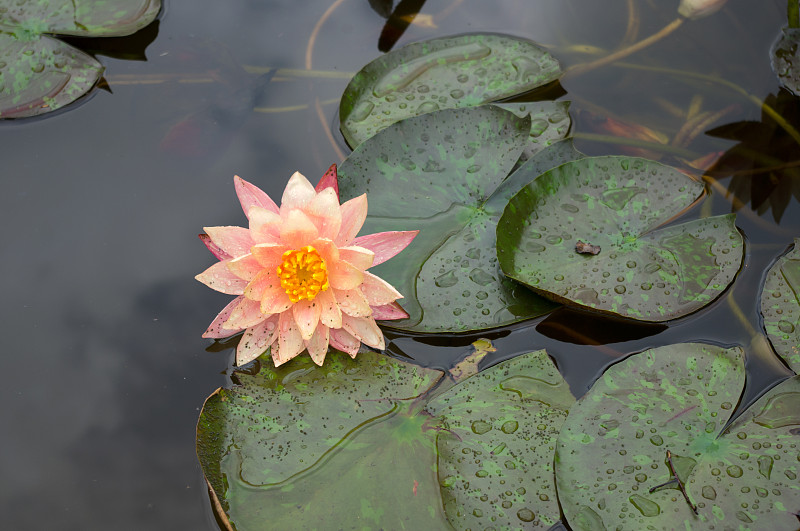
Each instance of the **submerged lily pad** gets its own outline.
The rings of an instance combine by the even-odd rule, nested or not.
[[[743,350],[693,343],[666,346],[640,353],[610,367],[583,398],[572,407],[559,436],[556,460],[556,477],[560,502],[571,529],[584,530],[624,528],[629,529],[797,529],[800,506],[800,484],[797,480],[800,436],[800,377],[786,380],[765,394],[724,431],[744,388]],[[673,477],[669,460],[689,495],[687,503],[675,482],[659,487]]]
[[[102,65],[92,57],[48,35],[53,34],[96,37],[129,35],[149,24],[156,18],[161,6],[160,0],[90,0],[79,2],[70,0],[24,1],[0,0],[0,118],[19,118],[40,115],[60,108],[76,100],[91,90],[104,72]]]
[[[767,273],[761,297],[761,309],[767,334],[776,352],[789,366],[796,373],[800,373],[800,238],[796,238],[792,250],[777,260]]]
[[[348,143],[354,147],[384,128],[403,119],[441,109],[474,106],[524,93],[557,79],[561,71],[557,60],[535,43],[512,36],[495,34],[470,34],[451,37],[444,37],[410,44],[382,56],[367,65],[353,77],[343,94],[339,111],[342,131]]]
[[[469,522],[489,521],[504,522],[511,528],[546,528],[559,518],[552,467],[555,438],[573,400],[563,380],[543,350],[514,358],[456,384],[424,406],[427,396],[417,396],[430,390],[443,373],[421,368],[368,351],[354,360],[334,352],[319,369],[307,359],[297,358],[276,369],[266,362],[257,374],[237,373],[242,385],[213,394],[204,405],[197,428],[198,457],[223,517],[240,531],[255,529],[312,529],[321,524],[332,528],[451,529],[449,522],[461,528]]]
[[[545,351],[539,350],[510,360],[469,378],[432,400],[426,408],[433,415],[443,417],[444,421],[438,439],[439,458],[438,462],[442,499],[450,523],[457,529],[483,529],[489,524],[498,529],[547,529],[560,519],[552,466],[556,440],[569,408],[576,402],[567,385]]]
[[[794,28],[783,28],[781,36],[777,42],[773,45],[771,52],[771,60],[773,70],[778,77],[782,85],[790,90],[796,95],[800,95],[800,54],[798,51],[798,43],[800,43],[800,29]]]
[[[528,144],[530,121],[493,106],[465,109],[448,109],[408,119],[391,126],[362,144],[339,166],[340,192],[343,200],[367,192],[370,201],[369,214],[363,233],[419,229],[420,233],[404,252],[375,268],[375,273],[398,288],[405,298],[399,301],[410,315],[409,319],[387,323],[391,327],[424,332],[477,330],[500,326],[538,316],[552,309],[553,304],[506,278],[498,268],[495,247],[495,227],[504,206],[513,194],[542,171],[578,156],[571,143],[560,143],[540,153],[503,182]]]
[[[730,284],[740,268],[743,255],[743,238],[734,225],[734,215],[712,217],[655,230],[659,226],[691,205],[703,191],[703,185],[672,168],[645,159],[610,156],[585,158],[551,169],[522,189],[508,204],[497,227],[497,245],[500,264],[505,274],[560,302],[570,302],[588,308],[646,321],[664,321],[688,314],[711,302]]]

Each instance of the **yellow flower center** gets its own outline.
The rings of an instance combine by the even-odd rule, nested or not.
[[[277,269],[277,273],[283,288],[292,302],[296,303],[303,299],[313,300],[319,292],[329,288],[326,263],[313,246],[307,246],[297,250],[286,251],[282,256],[283,262]]]

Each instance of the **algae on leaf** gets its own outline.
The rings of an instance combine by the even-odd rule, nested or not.
[[[696,343],[669,345],[634,355],[610,367],[570,411],[559,436],[556,459],[556,478],[561,505],[570,526],[575,530],[624,527],[631,529],[725,529],[730,528],[797,529],[800,506],[800,485],[797,481],[800,437],[800,377],[784,380],[762,397],[726,429],[744,388],[743,350]],[[674,477],[668,463],[668,454],[678,478],[685,485],[688,501],[684,498],[676,481],[663,485]]]
[[[490,521],[508,528],[546,529],[559,518],[552,467],[555,438],[574,398],[544,350],[516,357],[454,384],[433,398],[428,395],[444,373],[419,367],[371,352],[361,353],[355,361],[340,353],[329,354],[325,366],[317,367],[307,358],[296,358],[278,368],[262,364],[257,374],[236,373],[242,385],[214,393],[205,403],[197,427],[198,457],[223,519],[240,531],[264,529],[316,528],[323,522],[333,528],[448,529]]]
[[[800,238],[796,238],[792,250],[779,258],[767,272],[761,296],[761,309],[768,338],[776,352],[795,373],[800,373]]]
[[[127,36],[155,21],[161,7],[161,0],[33,0],[21,2],[10,0],[0,0],[0,118],[19,118],[40,115],[60,108],[76,100],[91,90],[102,74],[104,68],[94,58],[51,36],[52,34],[91,37]]]
[[[410,315],[410,319],[393,322],[387,326],[422,332],[461,331],[491,328],[535,317],[552,309],[555,305],[504,277],[498,266],[495,245],[495,226],[509,198],[542,171],[580,156],[568,141],[549,146],[542,142],[533,158],[506,179],[524,150],[533,146],[529,141],[531,121],[494,106],[443,110],[404,120],[390,126],[362,144],[339,166],[340,189],[343,200],[366,192],[370,200],[370,211],[363,232],[419,229],[420,233],[404,252],[391,261],[376,267],[374,271],[406,296],[399,302]],[[563,109],[555,106],[552,111],[561,117]]]
[[[557,79],[561,72],[559,62],[545,50],[531,41],[507,35],[493,34],[468,34],[458,36],[438,38],[410,44],[375,59],[355,75],[348,85],[342,97],[339,111],[342,131],[348,143],[354,148],[386,127],[403,119],[442,109],[475,106],[526,92]]]
[[[711,217],[664,228],[658,227],[688,207],[703,193],[703,185],[674,169],[646,159],[615,156],[583,158],[549,170],[521,190],[508,204],[497,226],[497,247],[499,262],[505,274],[558,302],[570,302],[587,308],[645,321],[665,321],[686,315],[708,304],[722,293],[733,280],[741,265],[744,249],[742,236],[734,226],[734,215]]]

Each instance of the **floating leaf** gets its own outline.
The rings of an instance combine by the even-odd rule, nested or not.
[[[327,521],[343,528],[377,527],[393,521],[392,528],[421,529],[447,528],[437,491],[433,431],[423,431],[427,417],[414,417],[401,403],[428,390],[443,374],[438,371],[414,366],[371,352],[361,353],[356,360],[332,351],[322,367],[317,368],[309,358],[297,358],[276,369],[267,359],[257,374],[237,373],[241,386],[218,391],[206,401],[198,424],[197,439],[198,455],[207,479],[227,518],[240,531],[251,529],[312,529]]]
[[[790,378],[772,389],[723,431],[742,393],[744,382],[743,350],[688,342],[654,349],[630,357],[608,369],[585,396],[572,407],[559,435],[556,458],[556,478],[561,505],[570,527],[577,530],[626,528],[631,529],[797,529],[797,513],[800,508],[800,485],[797,481],[800,435],[800,377]],[[685,500],[676,481],[658,488],[674,477],[666,456],[669,450],[674,471],[685,487],[689,501]],[[697,506],[697,515],[692,511],[690,503]]]
[[[337,353],[331,354],[320,369],[307,359],[297,358],[276,369],[265,362],[257,374],[237,373],[241,386],[216,392],[206,401],[198,423],[197,446],[199,459],[222,516],[239,530],[313,528],[321,524],[332,528],[441,529],[479,519],[481,514],[514,527],[547,527],[559,518],[552,467],[555,437],[573,399],[563,380],[543,350],[515,358],[469,378],[439,395],[424,409],[425,396],[407,400],[431,389],[443,373],[418,367],[371,352],[361,353],[356,361]],[[469,478],[473,486],[468,488],[460,478]]]
[[[497,246],[500,265],[507,275],[560,302],[567,301],[589,308],[646,321],[663,321],[683,316],[711,302],[730,284],[740,267],[743,254],[743,239],[734,224],[734,215],[706,218],[658,230],[654,229],[690,206],[703,191],[703,185],[672,168],[644,159],[612,156],[586,158],[564,164],[545,173],[520,191],[508,204],[497,227]],[[585,245],[600,246],[598,254],[580,252],[575,248],[579,241]]]
[[[441,109],[474,106],[523,93],[557,79],[560,73],[560,65],[547,51],[532,42],[512,36],[493,34],[469,34],[452,37],[444,37],[410,44],[380,57],[368,64],[352,78],[343,95],[339,111],[342,131],[349,144],[354,147],[391,124],[406,118]]]
[[[559,101],[553,102],[546,101],[542,102],[504,103],[494,103],[493,105],[509,111],[522,118],[530,115],[531,123],[529,138],[529,144],[523,151],[521,160],[526,161],[545,148],[566,137],[572,123],[568,112],[570,101]]]
[[[477,330],[500,326],[541,315],[553,308],[552,304],[505,278],[498,266],[495,248],[495,227],[504,206],[513,194],[542,171],[578,156],[571,143],[560,143],[538,154],[504,182],[527,142],[530,122],[496,107],[486,106],[467,109],[449,109],[408,119],[391,126],[362,144],[338,167],[342,198],[347,199],[366,192],[370,201],[370,212],[363,232],[420,229],[420,233],[402,254],[375,268],[375,273],[394,285],[406,297],[399,301],[411,318],[392,322],[388,326],[424,332]]]
[[[794,240],[794,246],[792,250],[777,260],[767,273],[761,297],[761,309],[767,334],[777,354],[782,357],[794,372],[800,373],[800,237]]]
[[[89,91],[95,84],[103,72],[103,66],[90,56],[58,40],[46,36],[36,37],[29,41],[21,41],[8,34],[0,33],[0,118],[17,118],[34,116],[61,108],[77,99]]]
[[[783,28],[781,37],[775,44],[771,50],[771,58],[772,68],[783,86],[790,90],[796,95],[800,95],[800,71],[797,66],[800,66],[800,56],[798,53],[798,43],[800,43],[800,29],[794,28]]]
[[[556,439],[569,409],[575,401],[566,383],[544,350],[514,358],[469,378],[432,400],[427,409],[431,414],[444,416],[443,429],[438,438],[439,459],[438,463],[442,497],[447,517],[456,529],[483,529],[489,524],[498,529],[549,529],[559,518],[559,509],[555,490],[552,465]]]
[[[151,23],[157,15],[161,6],[160,0],[98,0],[77,2],[69,0],[24,1],[0,0],[0,118],[18,118],[34,116],[58,109],[76,100],[91,90],[102,75],[103,67],[92,57],[68,45],[45,34],[54,34],[97,37],[128,35]]]

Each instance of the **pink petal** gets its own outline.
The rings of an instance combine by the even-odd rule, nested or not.
[[[342,328],[351,334],[365,344],[377,349],[383,350],[385,346],[383,334],[372,317],[353,317],[343,314],[343,324]]]
[[[419,231],[389,231],[357,237],[352,243],[352,245],[366,248],[373,251],[375,255],[373,266],[380,264],[391,258],[397,254],[410,244]]]
[[[228,269],[236,276],[248,282],[252,281],[264,268],[255,257],[248,253],[232,260],[228,261]]]
[[[281,289],[279,279],[275,270],[265,268],[260,271],[250,282],[245,289],[243,295],[249,299],[256,301],[260,301],[264,298],[264,294],[269,290],[277,289]]]
[[[225,322],[223,326],[228,329],[243,329],[251,327],[265,320],[267,316],[260,312],[260,303],[243,297],[240,303],[231,313],[229,319]]]
[[[265,314],[273,314],[285,312],[293,304],[286,292],[279,286],[265,290],[262,296],[260,309]]]
[[[249,230],[246,228],[235,226],[224,226],[220,227],[204,227],[204,229],[215,245],[234,258],[249,253],[254,243]]]
[[[381,306],[392,302],[399,298],[404,297],[396,289],[384,280],[369,272],[364,272],[363,282],[361,285],[361,289],[371,306]]]
[[[372,315],[372,310],[366,298],[360,290],[358,288],[350,290],[335,290],[336,300],[342,312],[353,317],[366,317]]]
[[[352,241],[361,229],[366,218],[368,207],[366,193],[352,199],[341,205],[342,221],[342,225],[339,234],[334,241],[339,247],[350,245]]]
[[[306,341],[311,339],[318,324],[321,312],[321,308],[316,299],[314,301],[302,300],[296,303],[292,306],[293,316],[302,338]]]
[[[219,292],[235,295],[242,295],[247,282],[233,274],[227,267],[228,260],[218,262],[207,269],[202,273],[195,276],[196,280]]]
[[[316,194],[314,188],[306,178],[297,171],[291,177],[283,193],[281,207],[281,213],[283,214],[287,211],[304,207]]]
[[[231,330],[223,328],[223,325],[228,319],[233,310],[237,307],[244,297],[240,296],[231,301],[215,318],[201,337],[215,339],[228,337],[242,330],[240,329],[235,329]]]
[[[332,289],[320,292],[315,298],[315,302],[317,302],[321,308],[320,319],[321,324],[330,328],[341,328],[342,324],[342,314]]]
[[[339,260],[339,252],[337,246],[330,240],[322,238],[319,238],[310,244],[318,251],[320,255],[327,264],[333,263]]]
[[[338,177],[336,164],[332,164],[322,177],[315,189],[318,193],[327,188],[332,188],[336,194],[337,204],[339,200],[339,196]]]
[[[328,350],[329,342],[329,329],[321,324],[316,329],[311,339],[306,342],[306,348],[313,361],[320,367],[323,363]]]
[[[344,261],[340,260],[335,262],[327,264],[328,272],[328,279],[330,286],[336,289],[346,290],[353,289],[361,285],[365,277],[366,272],[360,270],[354,266]]]
[[[278,327],[277,328],[278,316],[273,317],[247,329],[240,340],[236,352],[236,365],[243,365],[251,361],[259,356],[266,351],[276,338]]]
[[[255,206],[250,209],[249,214],[250,221],[249,228],[254,243],[280,243],[280,231],[283,223],[280,215],[258,206]]]
[[[395,320],[408,318],[409,316],[396,301],[385,305],[375,306],[372,307],[372,317],[376,320]]]
[[[280,211],[274,201],[264,192],[256,186],[246,181],[238,176],[234,176],[234,180],[236,192],[244,212],[246,216],[250,217],[249,211],[254,206],[264,208],[277,214]]]
[[[372,266],[375,255],[371,250],[362,247],[352,246],[347,247],[343,247],[339,249],[340,259],[344,260],[362,271]]]
[[[279,330],[278,334],[277,349],[272,347],[272,355],[274,363],[276,367],[286,362],[295,357],[302,352],[305,346],[291,312],[285,312],[280,314],[278,326]]]
[[[252,254],[259,262],[263,268],[276,269],[282,262],[283,253],[291,249],[283,244],[257,244],[251,250]]]
[[[319,232],[316,226],[302,210],[289,210],[285,217],[285,220],[280,229],[280,237],[282,242],[296,249],[309,244],[318,237]]]
[[[341,227],[342,219],[340,207],[337,197],[333,189],[327,188],[318,194],[304,207],[303,211],[316,226],[318,228],[320,236],[331,240],[337,236]]]
[[[360,347],[360,341],[345,330],[339,328],[339,329],[330,329],[330,345],[339,350],[348,354],[353,358],[355,358],[359,351]]]
[[[212,242],[211,238],[206,234],[200,234],[198,235],[201,240],[212,253],[216,257],[220,260],[224,260],[234,258]]]

